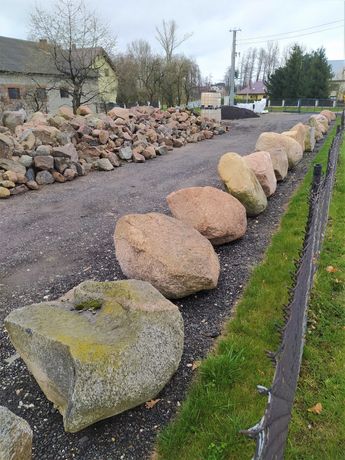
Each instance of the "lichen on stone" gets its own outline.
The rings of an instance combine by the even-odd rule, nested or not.
[[[98,299],[88,299],[76,304],[75,305],[75,309],[78,310],[97,310],[101,308],[102,306],[102,301]]]

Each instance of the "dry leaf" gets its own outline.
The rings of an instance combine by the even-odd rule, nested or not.
[[[316,405],[308,409],[308,412],[310,412],[314,414],[318,415],[322,412],[323,408],[321,403],[317,403]]]
[[[328,273],[332,273],[337,272],[337,269],[334,267],[330,265],[331,266],[327,266],[326,270]]]
[[[156,400],[151,400],[145,403],[145,407],[148,409],[152,409],[161,399],[154,399]]]
[[[201,364],[201,361],[194,361],[192,365],[192,369],[193,371],[198,368]]]

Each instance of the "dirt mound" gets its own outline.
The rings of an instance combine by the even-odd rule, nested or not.
[[[249,110],[244,108],[240,108],[235,106],[222,106],[221,109],[221,119],[224,120],[232,120],[248,118],[256,118],[260,116],[251,110]]]

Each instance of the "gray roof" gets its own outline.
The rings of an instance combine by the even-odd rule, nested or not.
[[[0,36],[0,72],[19,73],[25,73],[44,74],[57,75],[59,74],[48,52],[39,47],[39,43],[37,42],[23,40]]]
[[[49,44],[42,45],[38,42],[23,40],[0,36],[0,72],[17,73],[53,75],[62,75],[57,69],[52,55],[49,51]],[[104,55],[109,64],[114,67],[106,52],[100,47],[96,48],[78,48],[74,50],[74,66],[81,69],[89,66],[90,62],[92,62],[97,55]],[[97,78],[97,71],[88,71],[88,77]],[[66,63],[63,57],[63,51],[61,51],[61,67],[65,67]],[[80,62],[81,67],[77,66]]]
[[[267,91],[266,86],[264,82],[259,80],[259,81],[254,82],[250,85],[244,88],[236,93],[238,95],[257,94],[265,94]]]

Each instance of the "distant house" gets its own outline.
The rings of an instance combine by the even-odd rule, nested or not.
[[[330,97],[338,100],[345,101],[345,75],[344,60],[329,60],[328,63],[332,69],[333,75],[331,83],[331,90]]]
[[[0,37],[0,107],[16,109],[23,107],[30,111],[41,110],[54,113],[61,105],[72,105],[71,89],[67,84],[62,74],[58,71],[48,50],[48,44],[46,40],[41,40],[37,42],[16,39],[5,37]],[[97,95],[88,104],[94,110],[101,109],[104,104],[116,104],[117,90],[117,80],[113,64],[102,47],[91,50],[85,49],[75,49],[76,56],[82,52],[84,57],[88,54],[94,61],[94,70],[88,76],[85,86],[88,93]]]
[[[265,97],[266,97],[267,91],[266,87],[263,81],[256,81],[244,88],[236,92],[236,99],[243,101],[249,101],[247,102],[260,100]]]

